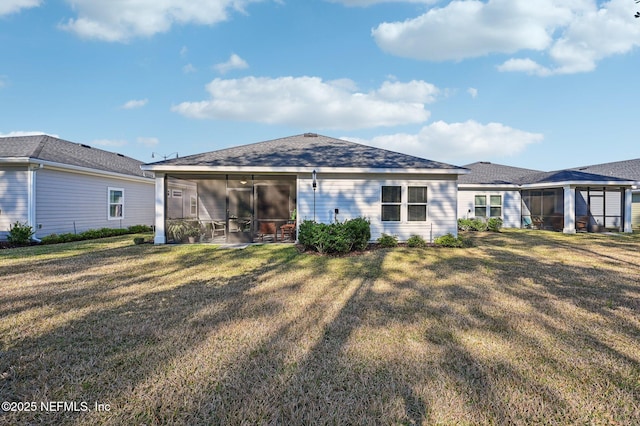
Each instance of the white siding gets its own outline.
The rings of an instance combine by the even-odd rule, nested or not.
[[[488,204],[490,195],[502,195],[502,211],[503,227],[508,228],[521,228],[521,198],[519,190],[496,190],[492,191],[478,188],[479,189],[458,189],[458,218],[472,218],[475,216],[474,211],[475,195],[486,195]]]
[[[632,217],[631,222],[633,227],[640,227],[640,192],[632,194]]]
[[[104,177],[53,170],[43,169],[36,172],[36,236],[41,237],[54,233],[82,232],[88,229],[111,228],[125,228],[132,225],[154,225],[154,182],[144,183],[108,177]],[[108,220],[108,187],[124,189],[124,219]]]
[[[449,233],[457,235],[457,218],[456,214],[457,196],[457,182],[454,176],[422,175],[323,175],[319,173],[317,177],[318,184],[315,196],[315,218],[317,222],[329,223],[335,220],[342,221],[358,217],[365,217],[371,221],[372,240],[377,239],[383,233],[397,236],[401,241],[405,241],[412,235],[419,235],[428,240]],[[406,186],[426,186],[428,189],[427,222],[410,222],[406,220]],[[402,207],[403,213],[401,222],[382,222],[381,217],[381,186],[401,186],[403,192]],[[311,176],[299,177],[298,186],[298,220],[312,220],[314,216],[314,194]],[[336,207],[340,212],[335,214]]]
[[[27,222],[28,218],[28,172],[26,166],[22,167],[3,167],[0,171],[0,240],[6,240],[10,225],[18,221],[23,222]]]

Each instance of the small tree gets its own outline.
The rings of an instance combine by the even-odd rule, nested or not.
[[[20,245],[24,245],[28,244],[31,238],[35,233],[32,227],[27,224],[17,221],[12,225],[10,225],[10,229],[8,237],[8,241],[13,244]]]

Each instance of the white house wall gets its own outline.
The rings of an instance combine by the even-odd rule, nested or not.
[[[147,183],[130,180],[53,170],[47,168],[36,171],[36,236],[40,237],[55,233],[82,232],[89,229],[110,228],[125,228],[129,226],[141,224],[150,226],[154,224],[154,182]],[[124,188],[124,218],[116,220],[108,220],[108,188]]]
[[[0,171],[0,240],[6,240],[10,225],[18,221],[26,224],[28,217],[28,187],[29,187],[27,166],[22,167],[3,167]]]
[[[470,189],[465,189],[458,190],[458,218],[473,218],[475,209],[475,195],[486,195],[488,200],[491,195],[498,195],[502,196],[502,211],[503,227],[508,228],[521,228],[521,200],[520,191],[516,190],[498,190]]]
[[[457,183],[454,176],[418,175],[376,175],[372,174],[358,175],[353,174],[343,175],[325,175],[318,172],[315,199],[315,218],[317,222],[330,223],[336,219],[342,221],[359,217],[365,217],[371,221],[372,240],[376,239],[384,233],[397,236],[401,241],[405,241],[412,235],[419,235],[428,240],[449,233],[457,235],[456,209],[457,201]],[[381,217],[381,186],[401,186],[403,191],[402,208],[402,222],[382,222]],[[427,222],[410,222],[406,220],[406,186],[427,186]],[[298,220],[314,220],[314,194],[311,176],[305,176],[298,179]],[[339,211],[336,216],[335,209]]]
[[[632,194],[632,220],[631,222],[633,227],[640,227],[640,192],[637,192]]]

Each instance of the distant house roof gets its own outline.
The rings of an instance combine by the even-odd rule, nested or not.
[[[574,169],[554,171],[548,172],[514,167],[497,164],[493,164],[489,162],[478,162],[463,166],[471,171],[468,175],[459,176],[459,184],[464,185],[507,185],[520,186],[569,182],[600,182],[605,183],[618,182],[622,184],[630,184],[633,179],[584,171],[584,169]]]
[[[503,185],[516,185],[526,176],[542,173],[541,171],[490,163],[491,162],[477,162],[463,166],[471,171],[470,173],[459,177],[459,184],[480,184]]]
[[[614,176],[620,178],[632,180],[640,183],[640,158],[636,159],[592,165],[574,168],[572,169],[589,173],[594,173],[607,176]]]
[[[466,173],[465,168],[429,160],[414,156],[311,133],[272,140],[172,159],[146,165],[144,169],[153,169],[157,166],[198,166],[218,168],[226,167],[287,168],[322,168],[401,169],[417,169],[448,170],[458,173]]]
[[[33,135],[35,136],[0,137],[0,159],[25,158],[102,171],[139,177],[150,177],[148,173],[144,174],[140,167],[143,163],[127,156],[94,148],[88,145],[71,142],[46,135]]]

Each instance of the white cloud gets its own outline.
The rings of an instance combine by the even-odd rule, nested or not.
[[[233,10],[244,12],[244,8],[247,4],[263,0],[146,0],[121,1],[107,0],[66,0],[77,13],[77,17],[69,19],[61,28],[75,33],[79,36],[85,38],[93,38],[113,42],[124,42],[136,37],[148,37],[158,33],[166,32],[175,24],[187,24],[212,25],[227,20],[229,12]]]
[[[0,137],[14,137],[27,136],[44,135],[48,135],[54,137],[59,138],[59,136],[55,134],[50,134],[45,132],[39,131],[11,131],[11,132],[3,134],[4,133],[0,133]]]
[[[6,15],[18,12],[23,9],[37,7],[41,4],[42,0],[2,0],[0,3],[0,16]]]
[[[538,64],[528,58],[513,58],[503,63],[499,69],[503,71],[522,71],[542,76],[554,74],[565,74],[592,71],[596,66],[597,61],[612,55],[627,53],[640,44],[640,26],[635,22],[627,0],[613,0],[598,5],[595,0],[491,0],[485,2],[471,0],[467,1],[451,1],[445,6],[432,8],[419,17],[401,22],[382,23],[371,33],[381,49],[399,56],[432,61],[459,60],[493,54],[513,54],[523,51],[536,51],[548,56],[550,64],[546,66]]]
[[[346,6],[351,7],[366,7],[377,4],[384,3],[414,3],[431,4],[436,2],[438,0],[326,0],[332,3],[340,3]]]
[[[120,107],[123,109],[134,109],[143,107],[148,103],[148,99],[144,99],[140,100],[131,100],[127,102],[123,105]]]
[[[119,147],[127,145],[129,143],[125,140],[121,140],[103,139],[98,139],[91,142],[91,145],[97,146],[112,147]]]
[[[1,89],[7,86],[9,81],[8,76],[4,75],[0,75],[0,89]]]
[[[232,70],[239,69],[244,69],[248,68],[248,63],[238,55],[234,53],[230,57],[228,61],[214,65],[213,68],[219,72],[220,74],[224,74]]]
[[[425,158],[438,159],[456,164],[462,164],[482,158],[510,157],[523,152],[529,145],[543,141],[543,134],[522,131],[497,123],[483,124],[470,120],[465,122],[455,123],[449,123],[438,121],[424,127],[416,134],[407,134],[403,133],[379,136],[369,140],[355,140],[351,138],[344,138],[374,146],[393,150]]]
[[[182,68],[183,73],[188,74],[197,72],[197,68],[190,63],[185,65]]]
[[[172,110],[190,118],[249,121],[271,124],[284,124],[303,128],[334,129],[352,129],[399,125],[425,122],[430,114],[424,107],[425,102],[431,101],[437,89],[427,83],[421,82],[400,83],[396,82],[383,84],[381,88],[368,93],[357,91],[355,83],[347,79],[325,82],[317,77],[289,77],[271,78],[248,77],[241,79],[215,79],[206,86],[210,99],[197,102],[184,102],[173,107]],[[417,95],[408,89],[420,88]]]
[[[188,48],[185,46],[183,46],[180,51],[180,56],[184,58],[185,57],[186,57],[188,52]]]
[[[138,137],[137,140],[138,143],[143,145],[146,147],[153,147],[159,144],[159,139],[154,137]]]
[[[477,98],[478,94],[478,89],[474,88],[469,88],[468,87],[467,92],[473,99]]]

